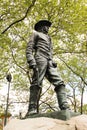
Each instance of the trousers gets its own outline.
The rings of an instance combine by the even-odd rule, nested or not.
[[[51,83],[56,87],[63,85],[65,86],[63,81],[59,76],[57,70],[58,69],[54,67],[53,64],[52,60],[49,60],[41,56],[37,56],[39,57],[36,57],[36,62],[38,69],[38,74],[39,72],[38,76],[39,74],[38,79],[37,81],[37,74],[34,73],[32,79],[31,87],[32,86],[34,86],[38,84],[37,82],[39,82],[39,85],[41,85],[44,78],[45,76],[47,78],[50,83]]]

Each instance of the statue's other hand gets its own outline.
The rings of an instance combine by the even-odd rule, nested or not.
[[[37,65],[32,65],[30,68],[31,70],[32,68],[35,73],[36,71],[37,73],[38,69]]]

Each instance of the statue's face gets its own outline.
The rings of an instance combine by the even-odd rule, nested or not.
[[[41,29],[42,32],[47,34],[49,30],[49,26],[42,26]]]
[[[49,30],[49,26],[44,26],[44,29],[47,34]]]

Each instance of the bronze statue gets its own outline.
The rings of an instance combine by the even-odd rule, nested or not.
[[[29,104],[28,111],[26,115],[27,116],[31,115],[29,114],[34,114],[38,112],[37,107],[38,109],[38,103],[39,101],[42,88],[42,82],[44,77],[46,77],[49,81],[50,82],[55,86],[55,89],[54,89],[56,93],[60,109],[63,110],[65,110],[69,108],[66,97],[65,86],[64,82],[62,80],[59,76],[57,72],[57,67],[56,63],[54,63],[52,59],[53,57],[53,51],[51,39],[49,35],[48,34],[49,27],[51,26],[51,22],[47,20],[41,20],[35,24],[34,29],[35,30],[33,34],[31,36],[29,41],[27,45],[26,51],[26,55],[27,61],[29,65],[30,68],[33,69],[34,74],[33,74],[32,78],[32,82],[30,88],[30,93]]]

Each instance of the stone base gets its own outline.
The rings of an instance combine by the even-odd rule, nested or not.
[[[65,121],[70,119],[72,117],[80,115],[80,113],[76,113],[69,110],[60,110],[62,111],[58,111],[46,113],[37,114],[31,115],[26,118],[22,118],[25,119],[30,118],[43,117],[47,117],[56,119],[65,120]]]
[[[69,120],[66,121],[62,120],[55,119],[46,117],[33,118],[29,118],[24,120],[16,119],[11,119],[3,129],[4,130],[87,130],[87,115],[82,115],[74,117]]]

